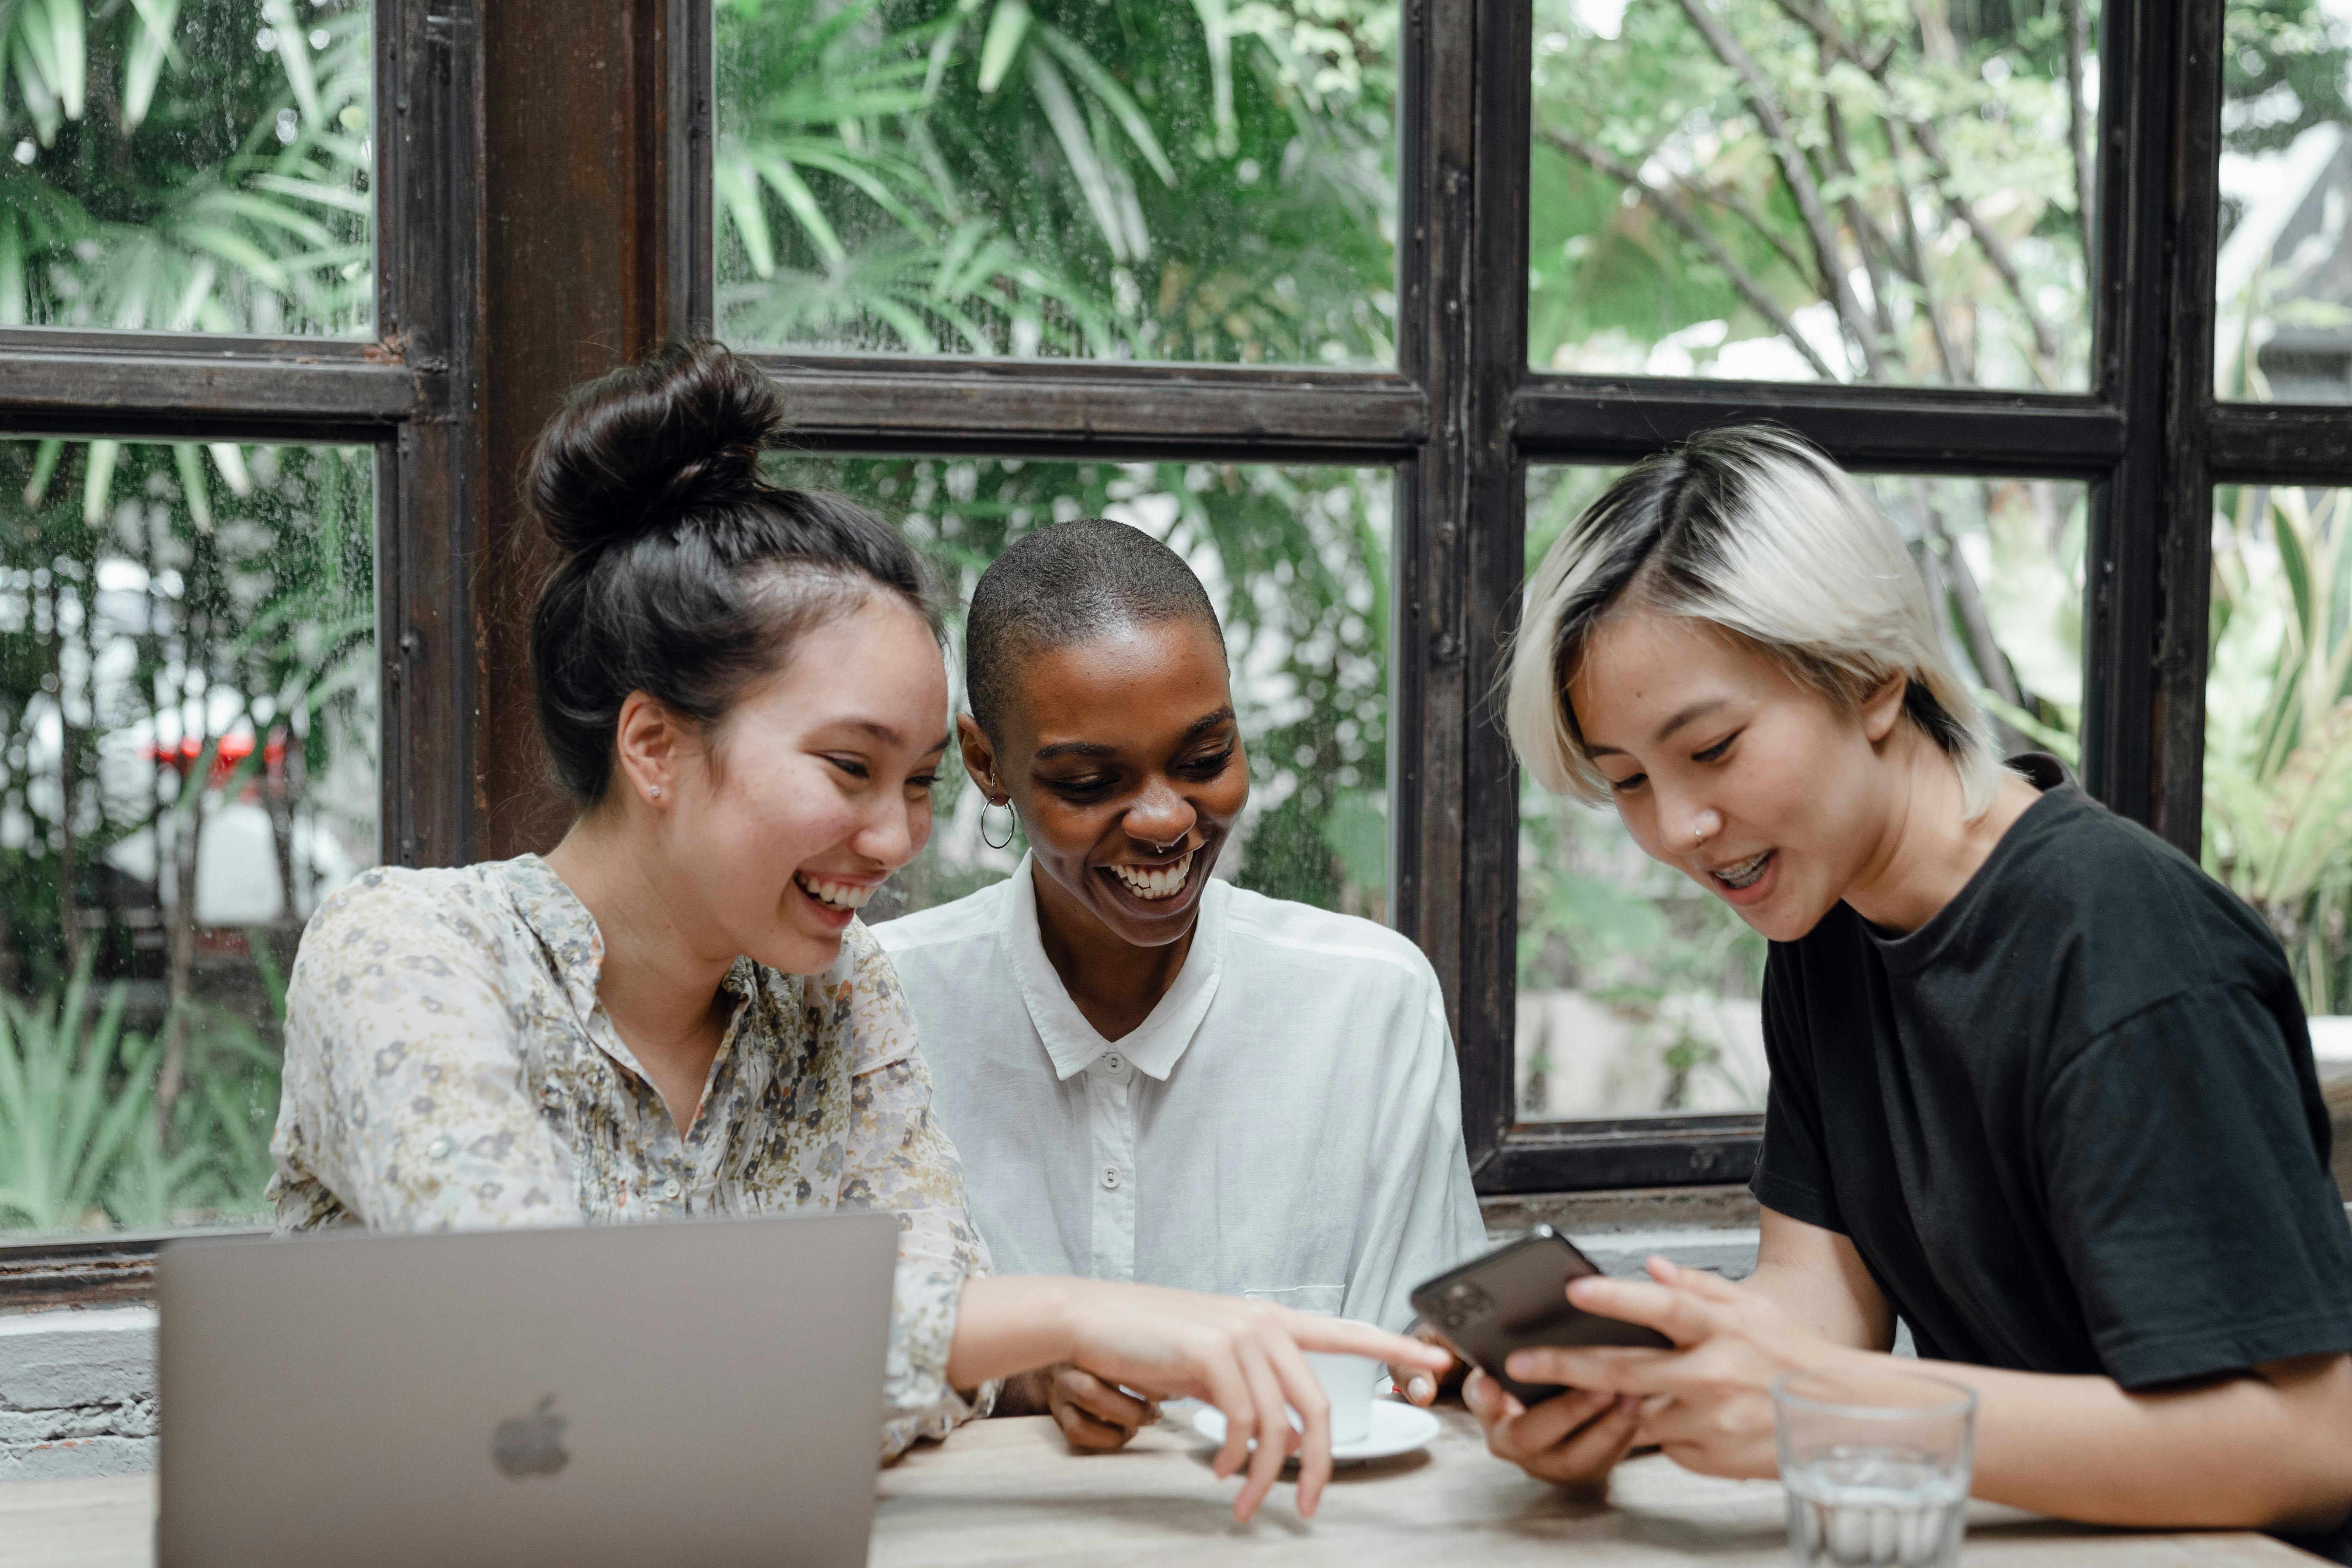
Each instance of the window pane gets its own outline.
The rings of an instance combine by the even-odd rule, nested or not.
[[[367,335],[373,326],[371,110],[373,26],[369,0],[54,0],[0,10],[0,325],[314,335]]]
[[[1240,5],[1091,0],[719,0],[717,22],[719,140],[715,157],[719,333],[734,343],[919,353],[1384,365],[1393,363],[1398,6],[1394,0],[1274,0]]]
[[[1528,1121],[1761,1110],[1766,1080],[1759,1001],[1766,943],[1725,904],[1682,873],[1644,857],[1612,813],[1552,797],[1521,776],[1517,1057],[1517,1114]],[[1877,476],[1864,481],[1909,542],[1941,612],[1955,658],[1994,714],[2003,751],[2049,750],[2074,766],[2079,760],[2084,487],[2074,483]],[[1527,561],[1530,571],[1566,526],[1621,471],[1589,467],[1531,469]]]
[[[2219,257],[2217,262],[2216,391],[2225,399],[2334,403],[2352,402],[2352,276],[2344,266],[2343,226],[2346,197],[2352,193],[2352,151],[2346,135],[2352,115],[2346,87],[2352,66],[2352,5],[2344,0],[2231,0],[2226,6]]]
[[[1241,465],[1024,462],[1015,459],[890,458],[779,460],[776,477],[792,485],[845,492],[903,525],[934,563],[950,605],[950,633],[961,665],[963,606],[983,569],[1015,538],[1055,521],[1098,515],[1136,525],[1171,545],[1200,575],[1223,623],[1253,789],[1241,826],[1214,871],[1245,889],[1386,921],[1388,666],[1391,478],[1388,470]],[[982,797],[951,749],[938,791],[934,837],[916,861],[892,879],[867,911],[876,921],[950,900],[1000,879],[1017,867],[1026,843],[993,850],[982,839]]]
[[[2215,492],[2212,638],[2207,690],[2202,860],[2206,869],[2248,900],[2277,937],[2292,966],[2306,1011],[2321,1084],[2336,1124],[2336,1176],[2352,1193],[2352,703],[2344,676],[2352,644],[2346,611],[2352,552],[2352,490],[2232,485]]]
[[[2216,491],[2211,659],[2207,690],[2204,854],[2207,868],[2252,902],[2278,936],[2294,968],[2318,1044],[2335,1037],[2336,1017],[2352,1011],[2352,698],[2347,698],[2345,670],[2352,647],[2346,615],[2347,567],[2352,563],[2351,490],[2234,485]]]
[[[2084,280],[2097,95],[2097,0],[1989,0],[1980,5],[1906,7],[1831,0],[1816,5],[1535,0],[1529,348],[1533,365],[1558,372],[2079,389],[2086,384],[2090,321]]]
[[[373,574],[373,452],[364,448],[0,440],[0,1081],[24,1088],[0,1096],[0,1231],[36,1232],[260,1220],[276,1111],[284,979],[310,910],[378,855],[377,683]]]

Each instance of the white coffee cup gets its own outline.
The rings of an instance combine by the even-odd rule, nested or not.
[[[1379,1363],[1364,1357],[1344,1353],[1301,1352],[1328,1401],[1331,1442],[1336,1446],[1361,1441],[1370,1436],[1373,1391],[1381,1370]]]

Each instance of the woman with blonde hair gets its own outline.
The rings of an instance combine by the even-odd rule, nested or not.
[[[2352,1235],[2328,1171],[2330,1132],[2289,967],[2257,917],[2168,845],[2094,803],[2044,755],[2000,762],[1901,539],[1851,480],[1801,440],[1766,427],[1705,435],[1624,475],[1555,544],[1532,581],[1509,671],[1508,722],[1518,754],[1546,788],[1615,808],[1642,848],[1724,900],[1771,942],[1762,1007],[1771,1082],[1754,1192],[1763,1209],[1759,1268],[1741,1285],[1653,1259],[1648,1282],[1579,1280],[1577,1304],[1665,1332],[1675,1349],[1523,1351],[1507,1371],[1570,1391],[1528,1408],[1480,1374],[1465,1390],[1494,1451],[1544,1479],[1589,1483],[1640,1441],[1709,1474],[1775,1473],[1770,1383],[1787,1371],[1888,1368],[1899,1318],[1927,1370],[1978,1393],[1977,1495],[2063,1518],[2126,1526],[2263,1528],[2352,1562]]]

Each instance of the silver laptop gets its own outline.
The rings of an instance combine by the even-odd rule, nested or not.
[[[195,1241],[167,1247],[160,1262],[161,1568],[462,1568],[466,1565],[855,1565],[866,1563],[877,1467],[897,1224],[890,1215],[860,1215],[408,1237],[336,1235],[292,1240]]]

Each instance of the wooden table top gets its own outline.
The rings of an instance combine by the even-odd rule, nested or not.
[[[1606,1502],[1577,1500],[1488,1457],[1466,1413],[1441,1409],[1442,1434],[1424,1453],[1338,1471],[1315,1521],[1298,1520],[1288,1483],[1279,1484],[1253,1524],[1236,1527],[1229,1510],[1238,1482],[1216,1480],[1208,1468],[1209,1447],[1171,1418],[1117,1455],[1072,1456],[1046,1417],[992,1420],[961,1429],[947,1445],[923,1447],[879,1477],[871,1568],[1001,1564],[1044,1568],[1117,1561],[1125,1565],[1249,1561],[1352,1568],[1419,1568],[1473,1557],[1482,1564],[1623,1568],[1702,1560],[1719,1568],[1783,1568],[1788,1560],[1781,1492],[1776,1482],[1728,1482],[1695,1476],[1654,1455],[1620,1467]],[[152,1559],[153,1476],[0,1484],[0,1557],[12,1568],[149,1568]],[[1965,1563],[1973,1568],[2283,1568],[2318,1561],[2256,1533],[2129,1534],[2067,1525],[1974,1503]]]

